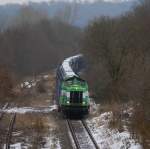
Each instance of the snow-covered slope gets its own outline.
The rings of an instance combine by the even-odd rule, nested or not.
[[[133,139],[131,137],[130,133],[126,130],[119,132],[118,129],[110,129],[109,126],[109,121],[111,120],[112,116],[112,112],[105,112],[99,116],[92,118],[88,120],[87,119],[88,127],[89,127],[91,131],[94,136],[95,140],[97,141],[100,148],[101,149],[142,149],[141,145],[138,143]]]

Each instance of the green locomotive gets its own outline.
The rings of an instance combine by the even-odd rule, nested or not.
[[[58,104],[60,109],[65,113],[73,113],[88,114],[90,102],[89,97],[88,89],[88,85],[86,81],[80,78],[80,77],[77,73],[83,66],[83,59],[82,61],[83,56],[82,55],[78,55],[73,57],[72,57],[65,60],[64,61],[57,70],[57,77],[56,88],[57,92],[56,92]]]

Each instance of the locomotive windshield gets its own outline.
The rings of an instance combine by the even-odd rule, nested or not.
[[[79,91],[71,91],[70,94],[70,103],[82,103],[83,96],[83,92]]]

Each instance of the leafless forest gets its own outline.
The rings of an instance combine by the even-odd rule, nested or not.
[[[79,42],[81,35],[81,31],[77,28],[72,26],[67,23],[56,18],[49,19],[46,13],[40,12],[29,7],[24,7],[16,17],[11,21],[12,25],[6,29],[2,30],[0,36],[0,61],[1,65],[6,65],[10,69],[19,74],[24,75],[37,73],[42,72],[51,68],[55,68],[60,61],[64,58],[64,55],[69,55],[75,53],[79,47]]]
[[[1,83],[0,96],[12,94],[11,89],[16,81],[24,76],[31,75],[36,75],[42,72],[48,71],[57,67],[57,66],[66,56],[71,55],[78,52],[79,47],[79,43],[81,36],[81,30],[76,27],[71,26],[67,21],[66,17],[64,22],[57,17],[52,19],[48,18],[46,12],[42,12],[32,9],[32,7],[25,6],[21,9],[19,14],[13,18],[9,27],[5,29],[1,28],[0,39],[0,81]]]
[[[96,98],[98,102],[110,103],[114,108],[114,113],[120,110],[119,108],[122,102],[125,104],[130,101],[134,106],[134,113],[132,121],[131,128],[137,135],[143,142],[145,149],[146,147],[146,139],[150,138],[149,132],[150,130],[150,108],[149,110],[150,104],[150,44],[149,46],[150,40],[150,0],[143,0],[138,6],[134,7],[132,11],[124,15],[117,18],[102,17],[97,19],[93,22],[86,28],[84,41],[83,46],[83,53],[87,56],[89,63],[88,73],[87,78],[89,80],[92,92],[92,95]],[[119,114],[116,114],[119,116],[115,119],[120,119]],[[115,106],[117,102],[118,106]]]

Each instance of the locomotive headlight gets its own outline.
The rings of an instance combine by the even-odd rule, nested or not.
[[[86,102],[84,101],[81,103],[86,104]]]
[[[67,105],[68,104],[71,102],[67,101]]]

